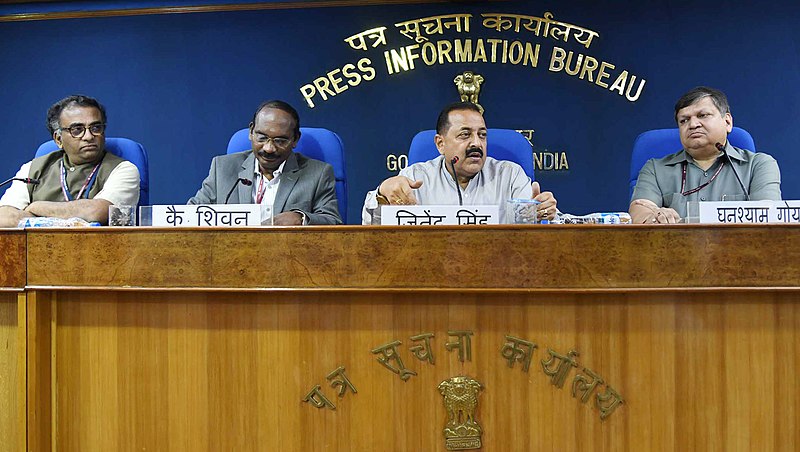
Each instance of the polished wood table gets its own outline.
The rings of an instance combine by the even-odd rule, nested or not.
[[[222,229],[101,228],[82,230],[31,230],[27,232],[25,429],[28,450],[92,451],[129,450],[433,451],[480,442],[486,451],[547,450],[799,450],[800,376],[800,228],[789,226],[548,226],[426,227],[333,227]]]

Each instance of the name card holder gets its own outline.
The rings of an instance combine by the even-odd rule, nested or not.
[[[164,205],[144,206],[140,208],[140,226],[175,227],[233,227],[273,225],[273,210],[271,205],[245,204],[216,204],[214,205]]]
[[[467,206],[449,205],[413,205],[409,206],[385,205],[381,208],[381,225],[407,226],[430,225],[477,225],[500,224],[499,205],[471,205]]]
[[[800,223],[800,201],[725,201],[721,202],[699,202],[699,222],[707,224],[754,224],[777,223]]]

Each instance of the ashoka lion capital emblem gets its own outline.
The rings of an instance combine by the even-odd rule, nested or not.
[[[481,85],[484,81],[484,77],[471,71],[466,71],[455,77],[454,82],[459,93],[460,99],[463,102],[470,102],[476,105],[482,114],[484,112],[484,108],[479,103],[479,95],[481,91]]]
[[[439,384],[438,388],[444,399],[444,403],[448,416],[447,424],[443,430],[446,440],[446,450],[464,450],[481,448],[481,436],[482,430],[475,418],[475,414],[478,403],[478,396],[483,387],[478,381],[466,376],[456,376],[444,381]]]

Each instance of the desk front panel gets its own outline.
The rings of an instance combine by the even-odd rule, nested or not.
[[[800,270],[800,228],[795,225],[744,226],[738,225],[608,226],[546,225],[542,226],[430,227],[417,228],[340,226],[334,227],[222,229],[94,228],[78,232],[73,230],[33,230],[28,233],[28,283],[30,287],[95,288],[241,289],[366,290],[556,290],[605,291],[621,289],[663,289],[732,287],[749,288],[797,287]]]
[[[484,450],[799,450],[800,389],[794,382],[800,371],[800,295],[785,291],[623,294],[291,293],[155,292],[61,291],[55,297],[39,296],[38,301],[54,300],[54,405],[51,411],[59,451],[152,450],[191,451],[214,450],[348,451],[353,450],[444,451],[447,411],[438,387],[442,381],[463,374],[481,383],[475,418],[481,427]],[[506,334],[535,343],[528,371],[502,357]],[[395,340],[404,367],[416,373],[406,381],[379,362],[372,350]],[[549,357],[548,349],[562,355],[579,352],[559,388],[541,363]],[[592,372],[603,380],[584,402],[572,394],[575,377]],[[596,398],[611,387],[625,400],[602,421]],[[356,391],[339,396],[326,377],[341,365]],[[459,360],[459,348],[447,349],[446,342],[458,342],[448,331],[471,331],[470,359]],[[417,359],[409,348],[422,343],[409,338],[429,332],[434,363]],[[316,384],[337,409],[317,408],[302,401]]]
[[[19,301],[21,296],[24,301],[24,289],[26,282],[26,236],[23,230],[0,230],[0,439],[0,451],[15,451],[19,449],[19,441],[24,439],[20,434],[24,435],[24,387],[20,385],[20,381],[24,382],[24,359],[24,315],[21,329],[18,308],[25,305]]]
[[[13,229],[0,229],[0,291],[20,291],[26,286],[26,235],[24,231]]]
[[[24,432],[24,426],[19,415],[25,412],[20,409],[19,403],[24,403],[24,392],[20,386],[20,369],[24,369],[24,329],[20,330],[18,319],[18,303],[19,297],[24,297],[23,293],[0,292],[0,439],[0,451],[16,451],[21,426]],[[23,345],[20,350],[20,341]]]
[[[154,228],[29,231],[28,236],[28,446],[47,447],[53,438],[59,450],[444,450],[448,414],[438,385],[454,376],[467,375],[482,384],[475,413],[485,450],[800,450],[800,391],[794,381],[800,372],[800,290],[800,228],[777,225],[756,227],[683,225],[668,227],[496,227],[438,228],[344,227],[174,230]],[[506,335],[535,344],[527,372],[504,358]],[[404,367],[416,374],[403,380],[371,351],[395,341]],[[327,376],[341,366],[357,391],[338,397]],[[471,359],[461,360],[448,332],[471,331]],[[409,348],[422,344],[410,338],[429,332],[435,363],[419,360]],[[575,362],[551,376],[544,371],[551,351]],[[316,385],[336,409],[317,408],[303,400]],[[625,400],[603,419],[597,397],[614,394]],[[583,394],[590,374],[604,381]]]

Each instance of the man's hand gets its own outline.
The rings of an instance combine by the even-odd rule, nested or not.
[[[0,227],[5,228],[16,228],[21,219],[28,217],[34,217],[34,215],[28,212],[16,208],[11,206],[0,206]]]
[[[290,211],[289,212],[285,212],[275,215],[273,219],[273,224],[280,226],[293,226],[302,225],[303,216],[299,212]]]
[[[557,201],[551,192],[541,192],[540,186],[538,182],[534,181],[532,184],[532,199],[541,202],[537,207],[537,215],[539,219],[553,220],[555,218],[557,210],[556,205],[557,205]]]
[[[395,176],[387,179],[379,185],[379,192],[388,199],[389,203],[395,205],[416,205],[417,201],[412,189],[421,188],[423,182],[419,180],[414,181],[404,176]]]
[[[645,199],[637,199],[632,201],[629,207],[629,213],[634,224],[673,224],[680,222],[680,216],[674,209],[665,207],[659,207],[652,201]]]

